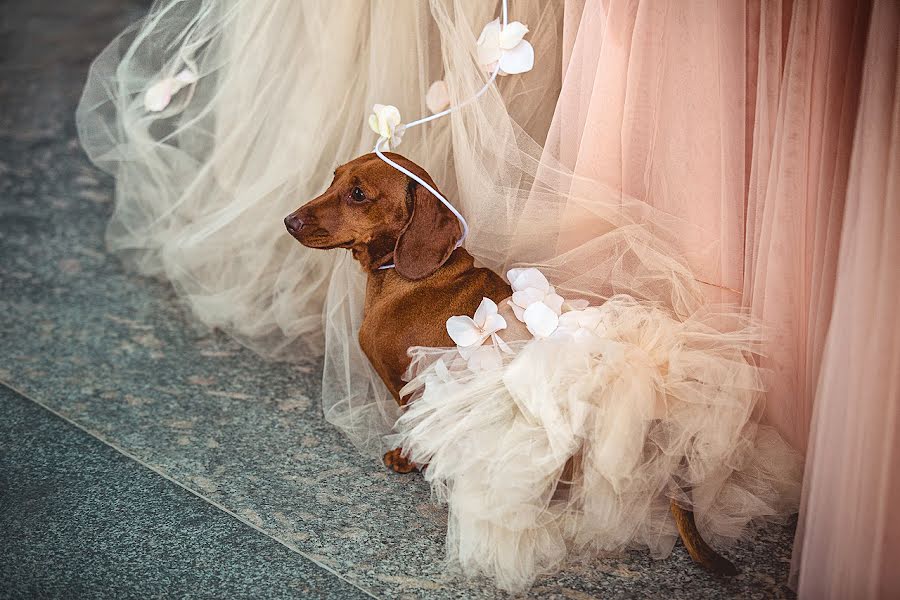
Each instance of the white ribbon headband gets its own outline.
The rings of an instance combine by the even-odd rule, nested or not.
[[[507,0],[502,0],[502,23],[498,19],[486,25],[478,41],[478,50],[479,60],[489,61],[485,66],[490,68],[491,76],[482,88],[473,96],[461,103],[426,117],[404,124],[400,123],[399,111],[394,106],[375,105],[375,113],[369,117],[369,125],[380,136],[374,147],[374,152],[381,160],[412,179],[425,188],[454,214],[462,226],[462,233],[455,247],[460,248],[470,232],[468,223],[459,211],[440,193],[420,177],[385,156],[382,148],[385,143],[398,145],[404,133],[409,129],[451,114],[480,98],[494,82],[498,75],[515,74],[525,72],[532,68],[534,59],[533,49],[529,43],[521,38],[529,31],[526,26],[518,22],[508,23]],[[384,269],[394,268],[394,264],[378,267]]]

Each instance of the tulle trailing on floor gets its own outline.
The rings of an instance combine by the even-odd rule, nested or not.
[[[756,424],[763,391],[760,373],[751,358],[760,341],[760,330],[738,315],[701,311],[680,320],[661,307],[618,294],[599,306],[562,311],[557,329],[548,337],[512,342],[506,351],[486,345],[479,350],[496,353],[496,363],[468,360],[456,349],[415,348],[406,389],[413,400],[397,423],[398,436],[390,438],[420,465],[437,498],[448,504],[450,516],[447,540],[448,558],[468,575],[487,574],[502,588],[514,591],[528,588],[537,576],[560,568],[573,557],[618,552],[628,548],[647,548],[657,559],[668,556],[678,536],[670,510],[671,499],[695,512],[698,526],[707,540],[721,548],[746,534],[748,525],[782,520],[797,509],[802,460],[772,428]],[[516,319],[507,309],[507,322]]]

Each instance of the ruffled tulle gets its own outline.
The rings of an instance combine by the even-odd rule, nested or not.
[[[76,116],[81,143],[93,162],[116,177],[116,206],[106,235],[110,248],[143,274],[167,278],[201,322],[221,330],[266,357],[281,360],[324,353],[322,405],[327,417],[362,450],[381,456],[381,438],[397,417],[397,406],[359,349],[355,339],[362,319],[365,275],[348,255],[304,248],[284,232],[283,217],[327,187],[335,167],[371,150],[377,138],[365,122],[375,103],[395,105],[406,121],[427,114],[426,92],[435,81],[443,80],[455,105],[481,89],[488,76],[475,60],[478,31],[498,15],[498,5],[482,0],[433,0],[429,2],[329,0],[156,0],[147,15],[116,38],[93,63]],[[490,191],[495,182],[516,190],[525,177],[517,171],[502,177],[496,159],[476,156],[468,144],[487,144],[492,153],[515,160],[514,130],[537,156],[537,143],[546,138],[561,80],[559,29],[563,5],[536,0],[516,0],[512,17],[529,25],[528,39],[540,52],[533,72],[498,79],[491,91],[464,112],[406,133],[399,151],[425,168],[473,225],[468,247],[484,257],[505,253],[510,244],[494,244],[516,206]],[[174,79],[182,88],[164,87]]]
[[[512,591],[528,587],[538,575],[559,569],[571,555],[615,552],[634,547],[647,548],[657,559],[669,555],[678,535],[670,510],[671,499],[695,512],[698,527],[706,540],[719,547],[740,538],[752,522],[779,521],[797,509],[802,460],[772,428],[756,424],[762,389],[760,373],[751,360],[761,332],[739,316],[704,312],[680,319],[656,305],[618,294],[600,306],[564,312],[554,335],[539,339],[511,326],[504,337],[515,338],[496,365],[471,364],[455,349],[414,348],[406,392],[414,399],[398,422],[394,439],[423,470],[437,497],[448,504],[450,516],[447,540],[448,558],[470,575],[483,574],[495,578],[498,586]],[[509,323],[519,325],[506,302],[500,308]]]

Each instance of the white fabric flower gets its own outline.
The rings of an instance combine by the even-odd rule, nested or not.
[[[373,107],[373,114],[369,115],[368,123],[371,129],[377,134],[387,139],[386,149],[389,150],[398,146],[402,140],[403,128],[399,126],[401,123],[401,116],[397,107],[390,105],[375,104]]]
[[[448,335],[460,348],[467,348],[480,346],[489,337],[496,334],[496,332],[506,328],[507,324],[503,316],[499,314],[497,304],[488,298],[483,298],[473,318],[466,316],[454,316],[449,318],[446,324]]]
[[[425,98],[427,107],[432,113],[436,113],[440,112],[449,106],[450,102],[449,89],[445,80],[438,80],[433,82],[428,91]]]
[[[147,111],[152,112],[159,112],[165,109],[170,103],[173,96],[183,88],[196,82],[198,79],[197,75],[189,69],[185,68],[174,77],[168,77],[162,79],[147,89],[144,96],[144,106]]]
[[[477,56],[479,64],[491,73],[499,67],[498,75],[518,74],[530,71],[534,64],[534,50],[530,43],[523,39],[524,35],[529,31],[527,26],[517,21],[508,24],[501,29],[499,18],[492,21],[485,26],[477,42]]]
[[[557,294],[546,278],[537,268],[517,268],[508,270],[507,277],[513,291],[510,305],[517,318],[524,323],[524,313],[533,303],[543,303],[554,312],[557,316],[561,314],[565,300]]]
[[[552,309],[543,302],[534,302],[524,311],[522,320],[531,334],[537,338],[543,338],[550,337],[557,329],[559,322],[559,315]]]
[[[536,268],[510,269],[506,275],[514,292],[509,303],[517,319],[524,323],[534,337],[549,337],[557,328],[565,300],[557,294],[544,275]]]
[[[461,356],[468,361],[470,369],[477,370],[499,366],[500,362],[499,350],[510,352],[508,345],[498,336],[497,332],[506,328],[507,324],[503,316],[498,314],[498,305],[488,298],[483,298],[473,318],[466,316],[454,316],[449,318],[446,324],[448,335],[456,344]],[[492,339],[492,344],[488,346],[483,346],[488,337]]]

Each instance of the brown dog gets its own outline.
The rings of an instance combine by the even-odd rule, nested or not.
[[[412,346],[448,347],[454,345],[446,331],[446,320],[453,315],[473,314],[484,296],[498,302],[511,295],[511,289],[498,275],[487,269],[474,267],[472,255],[455,245],[461,234],[461,226],[456,217],[426,189],[373,154],[366,154],[338,168],[332,183],[324,193],[285,218],[286,229],[301,243],[312,248],[347,248],[368,273],[363,322],[359,334],[360,346],[399,405],[405,404],[399,393],[405,382],[401,379],[409,364],[407,349]],[[404,458],[399,448],[385,454],[385,463],[397,472],[411,472],[416,466]],[[389,153],[390,158],[438,189],[425,170],[400,155]],[[393,263],[396,268],[378,269]]]
[[[322,249],[341,248],[349,249],[368,274],[363,322],[359,334],[360,346],[399,405],[406,403],[399,393],[405,382],[401,379],[411,361],[406,351],[412,346],[447,347],[454,345],[446,332],[446,320],[453,315],[473,315],[484,296],[499,304],[511,295],[511,288],[500,276],[488,269],[475,267],[472,256],[462,248],[455,248],[462,232],[459,221],[438,199],[416,182],[372,154],[367,154],[339,167],[329,188],[321,195],[283,219],[290,234],[305,246]],[[733,574],[736,570],[733,565],[710,548],[698,533],[691,511],[679,507],[673,500],[671,507],[681,537],[694,561],[715,572]],[[417,466],[402,456],[402,448],[385,453],[384,463],[399,473],[409,473]],[[400,155],[389,153],[388,157],[438,189],[424,169]],[[564,471],[570,476],[576,462],[571,461]],[[395,268],[379,269],[393,263]]]

